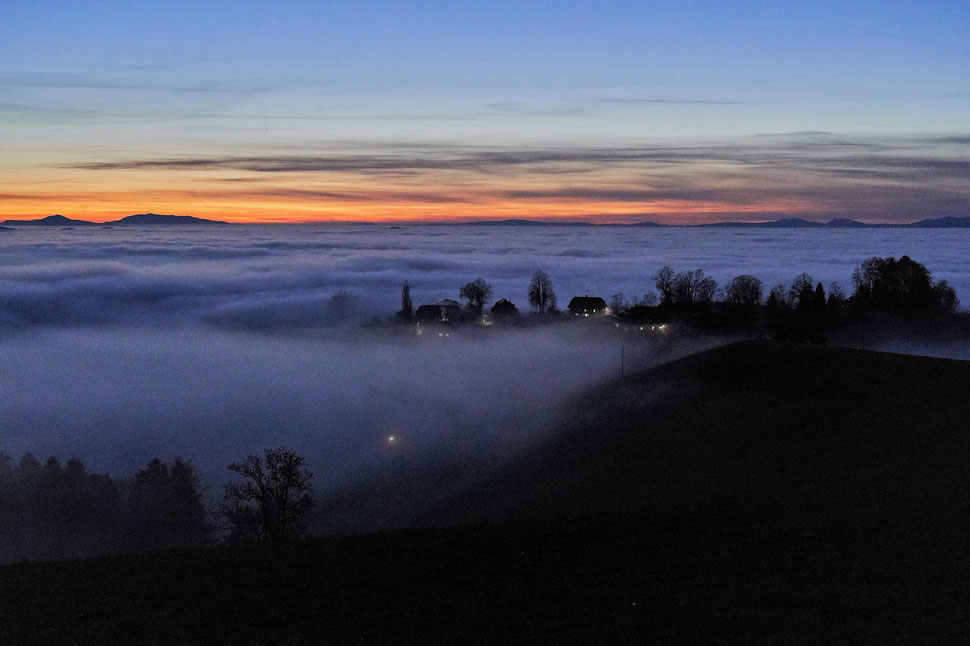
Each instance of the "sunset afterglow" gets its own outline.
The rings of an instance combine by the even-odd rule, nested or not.
[[[71,6],[12,2],[0,7],[0,219],[42,217],[53,213],[101,222],[145,211],[245,222],[466,220],[513,218],[694,224],[712,221],[847,217],[876,223],[965,214],[970,203],[970,77],[966,74],[968,6],[959,2],[900,6],[885,12],[837,3],[767,9],[760,3],[741,3],[714,21],[710,3],[635,3],[604,8],[576,3],[459,6],[442,3],[287,3],[285,9],[250,3],[151,7],[112,3]]]

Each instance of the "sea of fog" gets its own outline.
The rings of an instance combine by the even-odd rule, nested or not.
[[[192,459],[209,484],[224,479],[226,464],[260,448],[287,444],[309,456],[321,488],[349,483],[400,458],[385,443],[390,434],[400,439],[395,450],[417,457],[512,452],[549,426],[564,401],[618,372],[621,341],[615,335],[566,324],[511,330],[465,330],[452,337],[414,337],[396,327],[373,325],[399,308],[401,284],[409,280],[415,305],[458,296],[459,286],[480,276],[493,285],[495,298],[508,298],[525,310],[529,275],[538,268],[550,274],[562,306],[574,295],[638,297],[653,289],[651,276],[664,263],[678,270],[702,268],[722,284],[739,273],[752,273],[769,286],[807,272],[827,286],[835,280],[851,292],[851,270],[865,257],[909,254],[951,285],[970,304],[970,244],[966,230],[797,230],[368,225],[141,227],[0,230],[0,447],[9,453],[82,457],[91,469],[126,476],[155,456]],[[695,340],[677,345],[649,344],[626,350],[628,366],[644,366],[715,343]]]

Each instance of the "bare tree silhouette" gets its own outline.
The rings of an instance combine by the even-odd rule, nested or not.
[[[491,301],[493,292],[492,288],[483,278],[479,277],[476,280],[465,285],[460,290],[460,297],[468,301],[469,305],[476,313],[481,314],[484,306]]]
[[[311,485],[312,473],[307,470],[305,460],[302,456],[285,447],[264,451],[264,456],[250,453],[244,461],[228,465],[228,469],[243,477],[243,482],[231,482],[226,484],[222,514],[227,521],[231,541],[246,542],[280,542],[305,533],[307,514],[314,504]]]
[[[535,271],[531,277],[528,296],[530,304],[535,308],[538,313],[545,313],[546,311],[555,309],[557,301],[551,280],[545,272],[541,271]]]

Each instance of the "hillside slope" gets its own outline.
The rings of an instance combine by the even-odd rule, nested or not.
[[[310,541],[281,548],[215,549],[74,562],[27,564],[0,569],[0,640],[4,643],[74,643],[205,642],[209,643],[450,642],[470,637],[483,642],[875,642],[956,642],[970,634],[966,600],[970,597],[970,487],[967,464],[970,453],[970,363],[786,344],[746,343],[698,354],[604,387],[576,403],[571,424],[494,476],[485,488],[457,496],[431,522],[489,519],[479,525]]]
[[[489,495],[455,500],[452,511],[501,518],[535,516],[554,517],[595,514],[637,521],[642,514],[658,512],[681,517],[729,515],[739,506],[793,514],[793,519],[813,520],[816,514],[880,514],[891,501],[894,515],[952,512],[966,504],[964,483],[952,480],[970,456],[970,363],[829,347],[751,341],[700,353],[604,387],[575,403],[566,416],[576,420],[530,454],[516,461],[485,488]]]

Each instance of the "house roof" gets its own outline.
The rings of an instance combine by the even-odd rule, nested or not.
[[[461,309],[458,303],[449,299],[445,299],[441,303],[433,304],[426,304],[419,306],[415,312],[415,316],[419,319],[424,320],[458,320],[461,316]]]
[[[600,297],[576,296],[571,299],[568,306],[569,309],[601,309],[606,308],[606,302]]]
[[[494,304],[491,308],[491,312],[497,314],[510,314],[518,311],[517,307],[512,302],[507,299],[501,299]]]

